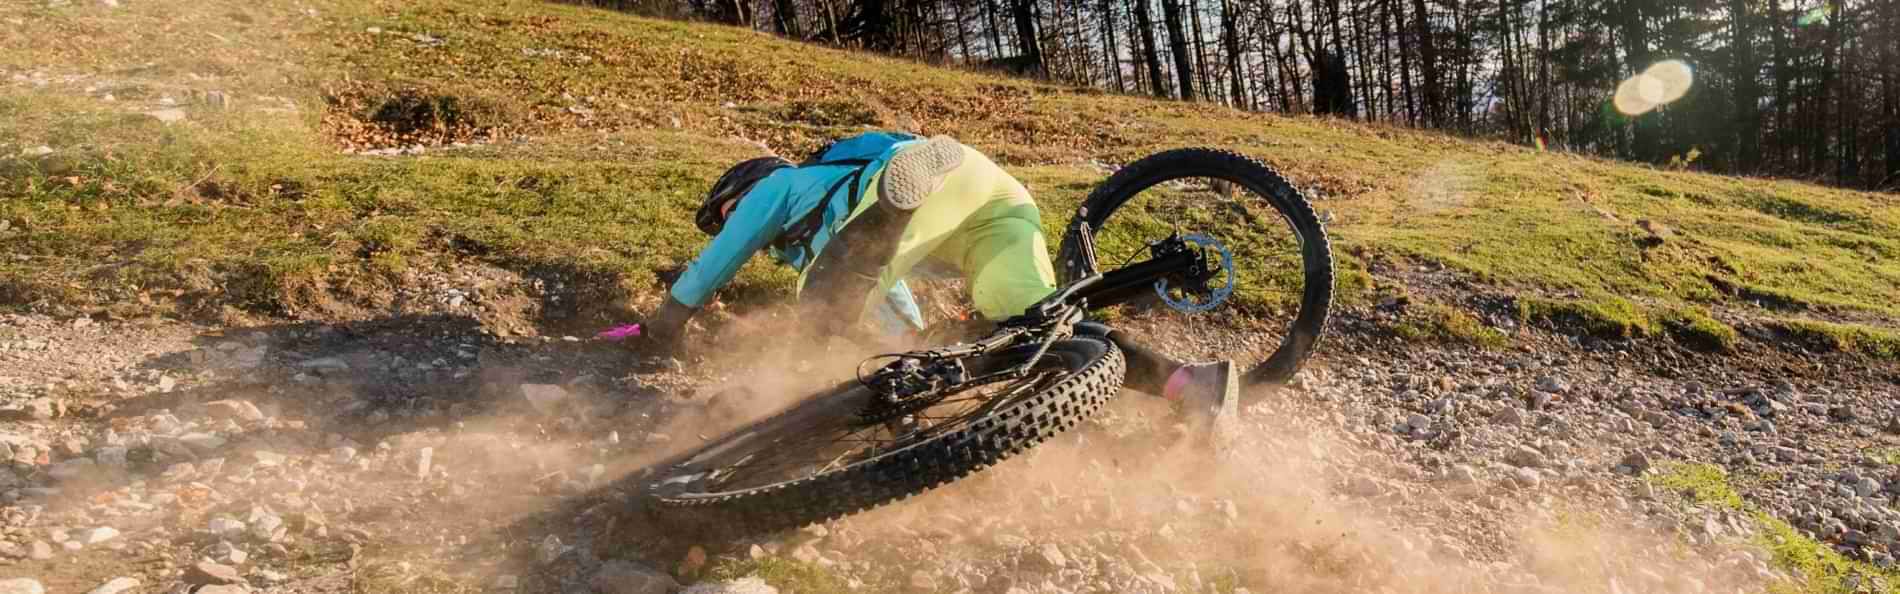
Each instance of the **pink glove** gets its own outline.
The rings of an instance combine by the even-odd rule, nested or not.
[[[641,324],[632,324],[614,327],[600,332],[596,335],[597,339],[613,342],[618,342],[628,338],[641,336]]]

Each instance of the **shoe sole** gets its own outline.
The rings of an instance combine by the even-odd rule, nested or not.
[[[942,187],[949,173],[962,164],[964,156],[961,144],[948,136],[937,136],[918,144],[904,147],[888,160],[882,173],[879,190],[881,204],[900,211],[911,211],[922,205],[927,197]]]

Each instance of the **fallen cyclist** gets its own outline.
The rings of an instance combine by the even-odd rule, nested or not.
[[[841,329],[869,316],[882,333],[898,335],[927,330],[904,278],[928,258],[961,272],[980,319],[957,329],[955,338],[980,338],[995,321],[1017,315],[1057,290],[1038,207],[1025,186],[980,152],[943,135],[927,139],[899,132],[871,132],[840,139],[798,165],[775,156],[750,159],[733,166],[716,181],[696,216],[697,227],[714,238],[672,285],[662,306],[634,332],[622,333],[637,345],[660,352],[677,349],[691,317],[760,250],[800,272],[798,297],[823,328]],[[1181,363],[1126,340],[1125,335],[1097,326],[1128,358],[1127,387],[1166,398],[1197,416],[1231,413],[1238,398],[1238,378],[1230,359],[1203,363]],[[829,266],[844,267],[840,274],[812,274]]]

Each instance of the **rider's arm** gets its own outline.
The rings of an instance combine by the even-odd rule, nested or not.
[[[688,267],[671,289],[670,294],[679,303],[692,308],[703,306],[716,290],[729,282],[748,259],[771,242],[782,229],[788,218],[790,203],[789,196],[794,170],[782,170],[762,180],[740,200],[721,231]]]

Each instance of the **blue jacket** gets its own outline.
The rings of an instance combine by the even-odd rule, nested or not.
[[[849,197],[854,193],[843,188],[827,197],[827,192],[859,171],[858,165],[810,165],[780,169],[757,183],[734,207],[726,224],[672,286],[671,295],[684,306],[701,307],[717,289],[729,283],[745,262],[799,222],[815,208],[823,208],[822,223],[808,242],[809,254],[820,253],[850,213]],[[898,147],[913,141],[911,136],[874,132],[839,140],[818,157],[815,162],[854,158],[868,159],[871,163],[862,166],[864,174],[858,176],[855,195],[862,196],[872,178],[871,173],[881,169]],[[891,332],[900,331],[903,324],[922,329],[921,314],[908,287],[900,280],[874,314],[878,322]],[[780,250],[775,247],[767,250],[779,261],[801,271],[810,262],[806,250]]]

